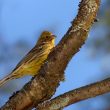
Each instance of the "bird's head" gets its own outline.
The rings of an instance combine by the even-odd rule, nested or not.
[[[54,43],[55,42],[55,38],[56,36],[52,34],[52,33],[48,31],[43,31],[45,32],[42,32],[38,40],[38,43],[48,43],[53,42]]]

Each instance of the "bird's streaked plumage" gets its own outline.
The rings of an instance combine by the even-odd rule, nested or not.
[[[26,75],[30,75],[32,76],[36,75],[44,62],[47,58],[49,53],[50,53],[51,49],[55,46],[54,42],[55,44],[55,37],[51,32],[45,31],[40,35],[40,36],[36,44],[28,54],[27,52],[27,55],[20,61],[12,72],[7,76],[1,80],[0,81],[0,86],[4,84],[8,81],[14,79],[22,77]]]

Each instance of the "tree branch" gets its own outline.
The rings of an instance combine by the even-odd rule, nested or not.
[[[80,101],[90,98],[100,95],[105,93],[110,92],[110,78],[106,79],[102,81],[88,85],[74,90],[68,92],[63,94],[64,95],[61,95],[49,101],[43,102],[45,103],[40,104],[37,106],[37,110],[56,110],[63,109],[65,107]]]
[[[95,18],[96,18],[96,14],[98,10],[99,6],[100,0],[82,0],[82,1],[79,6],[80,7],[79,10],[78,14],[74,21],[73,20],[72,25],[59,43],[48,56],[47,60],[40,70],[38,75],[35,77],[18,92],[13,95],[6,104],[2,107],[1,106],[1,110],[23,110],[30,109],[37,104],[38,104],[48,99],[50,99],[55,92],[57,87],[59,86],[59,82],[62,80],[64,73],[64,71],[68,63],[72,57],[76,53],[78,52],[80,48],[84,43],[86,39],[90,28],[93,23]]]

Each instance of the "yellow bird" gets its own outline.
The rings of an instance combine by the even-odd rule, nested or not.
[[[6,82],[10,80],[15,79],[22,77],[26,75],[30,75],[32,76],[36,75],[44,62],[47,58],[49,53],[50,53],[51,49],[55,46],[55,37],[51,32],[45,31],[40,35],[40,37],[37,42],[35,46],[30,51],[17,65],[13,71],[7,76],[1,80],[0,81],[0,86],[1,86],[6,83]]]

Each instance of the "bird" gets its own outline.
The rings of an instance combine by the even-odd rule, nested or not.
[[[33,76],[37,75],[37,74],[41,67],[44,63],[52,49],[55,47],[55,38],[57,37],[50,32],[48,31],[43,31],[40,36],[37,42],[33,48],[26,54],[28,55],[25,55],[23,59],[19,62],[9,75],[8,75],[2,79],[0,81],[0,87],[6,83],[11,80],[20,78],[27,75]]]

